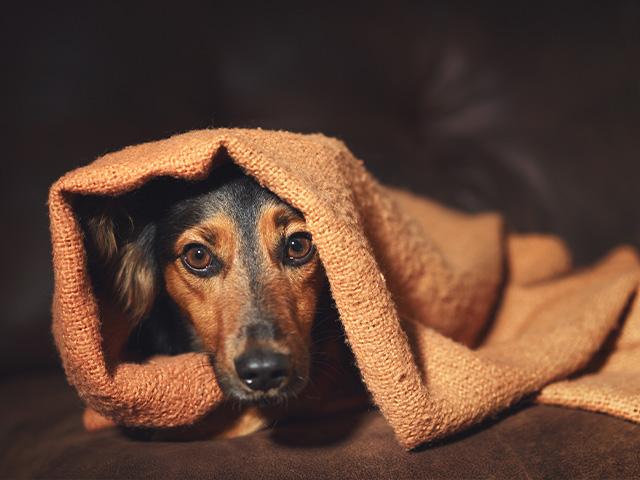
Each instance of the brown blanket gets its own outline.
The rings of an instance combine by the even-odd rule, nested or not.
[[[136,189],[154,177],[167,176],[197,181],[215,173],[215,153],[222,149],[251,176],[304,213],[326,271],[345,332],[366,385],[402,445],[408,448],[460,431],[528,396],[540,402],[579,407],[640,422],[640,307],[634,299],[640,272],[638,257],[632,248],[620,248],[594,267],[569,275],[571,260],[561,241],[547,236],[504,235],[499,215],[468,215],[452,211],[414,195],[382,187],[340,141],[321,136],[257,130],[201,130],[129,148],[105,156],[60,178],[51,188],[49,201],[55,277],[53,332],[68,378],[90,408],[122,425],[168,427],[195,422],[223,400],[212,370],[203,354],[156,358],[144,364],[127,363],[104,354],[123,339],[117,317],[106,320],[106,306],[98,305],[89,280],[81,230],[74,206],[85,194],[116,195]]]

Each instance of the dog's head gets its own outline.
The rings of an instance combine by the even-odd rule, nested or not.
[[[136,321],[145,321],[159,296],[166,294],[193,331],[193,349],[210,353],[219,384],[228,396],[245,401],[262,401],[280,398],[299,391],[309,378],[311,330],[321,294],[326,287],[326,279],[303,215],[234,167],[223,167],[207,186],[189,189],[176,200],[168,203],[152,221],[131,221],[127,236],[110,215],[96,215],[87,223],[96,246],[111,267],[111,288],[123,309]]]

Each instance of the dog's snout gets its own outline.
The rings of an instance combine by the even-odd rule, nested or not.
[[[263,349],[253,349],[243,354],[236,359],[234,363],[238,376],[250,389],[260,391],[266,391],[270,389],[278,388],[283,385],[289,374],[290,364],[288,356],[281,353]]]

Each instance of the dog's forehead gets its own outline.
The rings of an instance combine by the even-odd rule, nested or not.
[[[228,218],[241,229],[254,229],[261,216],[269,207],[278,205],[284,208],[288,208],[287,204],[282,201],[274,194],[261,186],[252,178],[244,176],[225,183],[210,191],[201,198],[201,221],[205,222],[209,219],[222,215]]]
[[[199,204],[203,219],[222,213],[239,222],[250,219],[254,220],[265,205],[284,204],[277,196],[262,187],[254,180],[249,177],[243,176],[229,181],[211,190],[195,201]]]
[[[267,189],[261,186],[252,178],[243,174],[227,179],[223,182],[215,184],[205,191],[179,201],[170,209],[167,223],[173,227],[174,235],[215,218],[222,216],[226,217],[243,232],[254,231],[261,216],[270,207],[280,206],[292,217],[303,219],[302,214],[293,208]]]

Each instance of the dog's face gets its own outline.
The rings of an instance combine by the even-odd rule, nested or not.
[[[161,269],[167,292],[194,328],[199,349],[211,353],[218,380],[226,393],[242,400],[260,400],[297,391],[305,384],[309,371],[309,353],[310,333],[324,277],[316,251],[302,215],[247,177],[242,176],[226,182],[217,188],[200,196],[180,202],[173,207],[159,230],[165,241],[163,250],[166,254]]]
[[[306,384],[309,375],[311,330],[321,294],[326,285],[324,273],[303,216],[253,180],[231,167],[231,173],[205,191],[179,200],[171,205],[161,216],[141,230],[134,240],[116,248],[116,273],[113,277],[122,305],[140,319],[151,310],[151,303],[163,289],[178,308],[184,321],[193,328],[193,349],[209,353],[220,385],[228,396],[245,401],[260,401],[276,400],[297,392]],[[93,229],[98,239],[106,237],[104,225],[110,223],[100,220]]]

